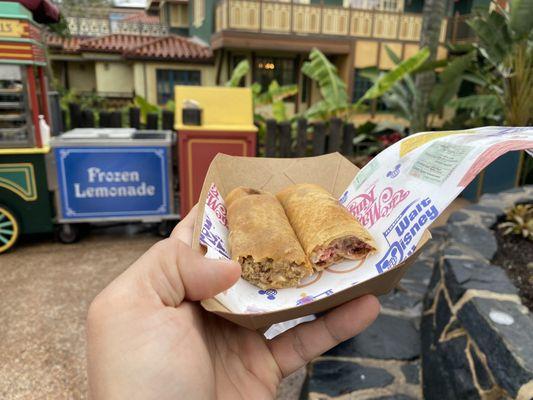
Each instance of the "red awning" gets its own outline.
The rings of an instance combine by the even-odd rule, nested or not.
[[[60,18],[60,12],[58,7],[53,4],[51,0],[19,0],[12,2],[17,2],[21,4],[30,11],[32,12],[33,18],[36,22],[45,24],[50,23],[57,23]]]

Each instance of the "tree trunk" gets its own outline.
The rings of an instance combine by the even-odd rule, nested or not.
[[[423,23],[421,32],[420,47],[428,47],[430,51],[430,55],[427,61],[432,61],[436,60],[441,26],[446,10],[447,1],[443,0],[425,0],[423,11]],[[435,73],[432,71],[427,71],[416,75],[415,83],[418,94],[415,105],[411,123],[411,132],[414,133],[426,130],[429,111],[429,100],[430,94],[435,82]]]

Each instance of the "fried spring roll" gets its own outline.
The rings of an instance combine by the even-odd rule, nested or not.
[[[263,289],[274,288],[295,287],[303,277],[311,274],[313,270],[293,230],[281,205],[273,194],[248,188],[236,188],[225,198],[229,230],[229,246],[232,259],[238,261],[242,267],[242,278]]]
[[[304,250],[314,268],[319,271],[326,268],[335,263],[348,259],[359,259],[376,250],[376,244],[366,229],[328,192],[320,186],[312,184],[297,184],[280,191],[277,195]]]

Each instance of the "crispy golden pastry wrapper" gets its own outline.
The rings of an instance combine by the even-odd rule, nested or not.
[[[329,192],[316,184],[296,184],[281,191],[277,195],[302,246],[311,263],[316,270],[321,270],[346,259],[359,259],[376,250],[376,245],[369,233]]]
[[[232,259],[239,262],[242,267],[242,277],[248,281],[263,289],[274,288],[295,287],[303,277],[311,274],[313,270],[293,230],[281,205],[274,195],[266,192],[248,188],[236,188],[225,198],[229,231],[229,246]]]

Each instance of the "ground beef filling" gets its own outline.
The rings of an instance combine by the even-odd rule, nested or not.
[[[259,262],[255,261],[252,256],[238,258],[242,268],[242,277],[248,281],[263,289],[276,288],[295,287],[306,274],[306,269],[304,265],[294,263],[280,262],[275,262],[271,259],[267,259]]]
[[[371,250],[371,247],[365,243],[354,237],[348,237],[335,240],[326,247],[320,247],[311,254],[311,262],[318,267],[324,267],[336,262],[340,261],[343,259],[358,259],[363,257],[367,252]]]

